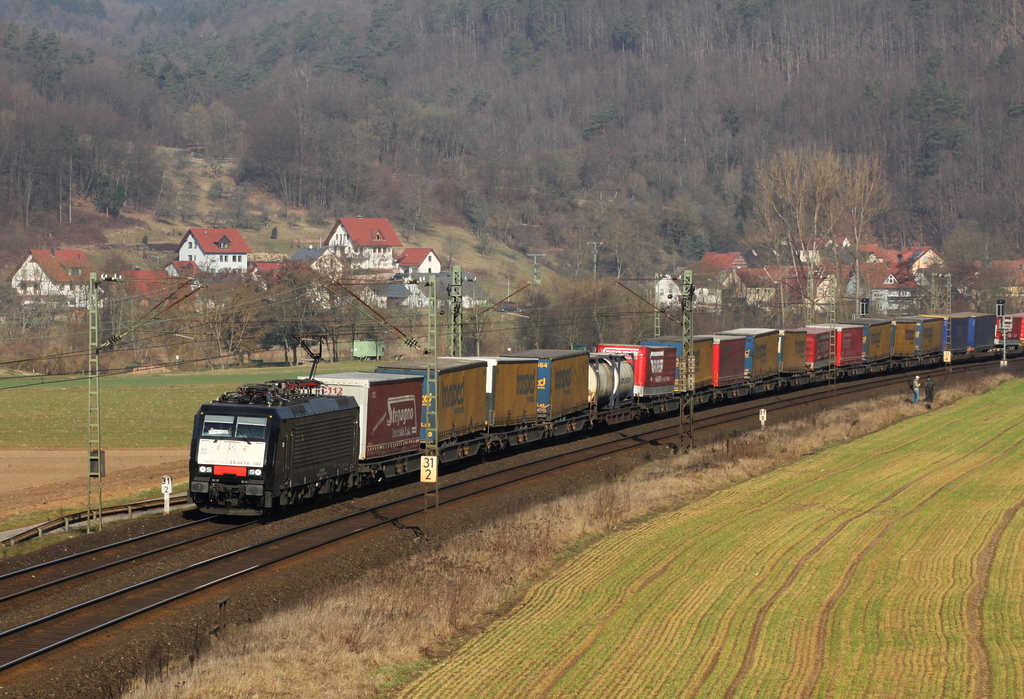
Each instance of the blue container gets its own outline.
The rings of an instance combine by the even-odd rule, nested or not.
[[[969,328],[968,345],[970,351],[982,351],[994,348],[996,344],[995,341],[997,318],[994,314],[980,314],[976,313],[971,315]]]
[[[758,379],[778,374],[779,361],[778,348],[779,330],[766,328],[741,328],[723,331],[717,335],[741,336],[745,338],[744,373],[746,378]]]

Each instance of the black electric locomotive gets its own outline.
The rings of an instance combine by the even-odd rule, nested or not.
[[[358,479],[358,405],[353,397],[315,395],[311,385],[298,382],[270,382],[244,386],[202,406],[195,417],[190,454],[190,477],[189,498],[204,512],[221,514],[258,515],[275,507],[298,503],[322,493],[338,491],[354,485]]]

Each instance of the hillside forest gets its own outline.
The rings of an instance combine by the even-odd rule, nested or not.
[[[734,249],[758,228],[758,170],[781,150],[814,148],[842,159],[872,158],[888,193],[872,218],[865,239],[896,247],[917,243],[974,249],[993,258],[1017,255],[1024,246],[1021,193],[1024,180],[1024,56],[1020,44],[1024,15],[1017,0],[852,0],[753,0],[644,3],[631,0],[344,0],[9,0],[0,6],[0,243],[6,263],[39,244],[102,242],[103,229],[68,225],[68,201],[85,201],[109,217],[145,212],[172,223],[198,226],[195,190],[166,176],[174,164],[166,147],[237,159],[236,192],[267,192],[317,223],[336,215],[382,215],[412,230],[440,221],[464,223],[485,246],[494,239],[522,251],[558,250],[544,263],[569,276],[589,272],[591,241],[602,241],[601,274],[624,276],[647,270],[653,260],[691,260],[710,250]],[[226,225],[258,227],[262,217],[240,204]]]

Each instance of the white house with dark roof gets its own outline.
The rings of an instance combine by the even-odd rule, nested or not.
[[[404,247],[398,235],[387,218],[339,218],[332,228],[325,245],[347,262],[352,269],[395,269],[395,251]]]
[[[54,248],[31,250],[27,259],[13,274],[11,282],[12,287],[25,304],[41,301],[54,302],[71,307],[84,308],[88,305],[89,284],[90,274],[97,271],[85,253],[79,250],[63,250]]]
[[[211,273],[228,272],[245,272],[248,266],[251,249],[237,229],[218,229],[194,228],[188,230],[179,245],[177,258],[179,262],[193,262],[200,270]]]

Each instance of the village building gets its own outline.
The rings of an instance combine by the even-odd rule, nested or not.
[[[140,307],[148,308],[158,305],[174,294],[181,285],[181,281],[172,278],[166,270],[144,270],[136,269],[119,273],[117,277],[121,280],[125,295],[136,300]]]
[[[315,271],[332,279],[341,277],[344,271],[344,261],[338,255],[336,249],[328,247],[317,247],[309,246],[298,250],[290,258],[292,262],[305,264]]]
[[[441,262],[432,249],[428,248],[406,248],[398,253],[395,259],[398,268],[405,274],[436,274],[441,272]]]
[[[90,276],[96,269],[85,253],[79,250],[63,250],[54,248],[48,249],[30,250],[28,257],[17,269],[12,276],[11,285],[24,304],[40,302],[48,302],[63,306],[75,308],[86,308],[88,303]]]
[[[404,246],[387,218],[357,218],[340,218],[334,223],[325,245],[347,263],[351,269],[364,270],[395,269],[395,252]]]
[[[201,272],[195,262],[189,261],[172,260],[164,269],[170,277],[195,277]]]
[[[716,312],[722,309],[722,288],[716,274],[694,271],[692,276],[694,287],[694,307],[703,310]],[[679,279],[685,270],[677,269],[675,275],[664,275],[658,279],[655,285],[655,300],[659,308],[679,307],[681,288],[679,284]]]
[[[893,270],[883,262],[863,262],[859,268],[862,281],[861,292],[869,301],[869,315],[894,316],[904,315],[916,312],[922,292],[921,288],[909,270],[909,265],[899,265]]]
[[[179,245],[177,259],[181,262],[194,262],[201,271],[209,273],[238,272],[245,272],[249,265],[249,259],[252,251],[238,229],[219,229],[195,228],[188,230]]]

